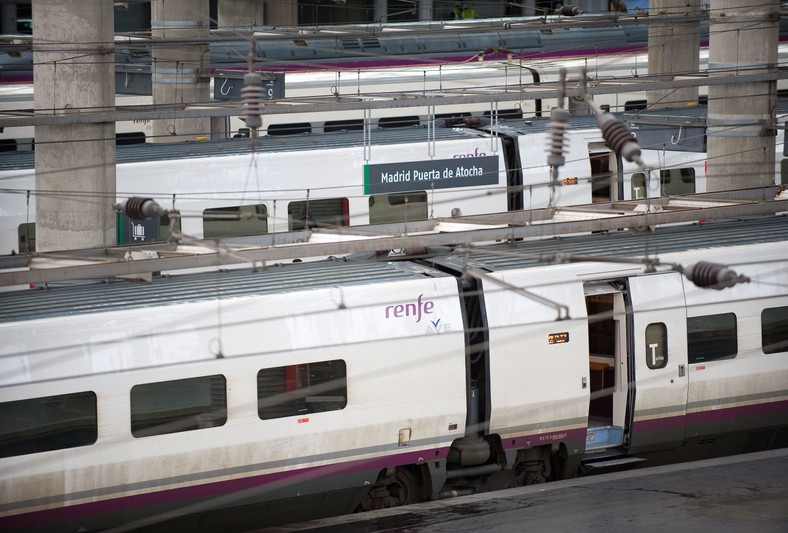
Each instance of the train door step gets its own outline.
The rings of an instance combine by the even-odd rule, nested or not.
[[[607,425],[597,425],[591,422],[587,430],[586,447],[586,451],[604,449],[619,446],[623,444],[623,428],[617,426]]]
[[[597,473],[614,470],[624,470],[646,461],[646,459],[640,457],[621,456],[604,460],[583,463],[582,468],[584,474]]]

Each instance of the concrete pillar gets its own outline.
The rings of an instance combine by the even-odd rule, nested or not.
[[[524,0],[521,2],[522,16],[534,16],[538,14],[536,10],[536,0]]]
[[[708,125],[707,133],[708,155],[707,190],[712,191],[736,190],[744,188],[773,185],[775,174],[775,130],[776,80],[743,84],[709,86]],[[778,30],[780,7],[780,0],[765,0],[754,4],[749,0],[712,0],[710,15],[709,74],[714,77],[731,77],[740,74],[768,73],[776,71],[778,62]]]
[[[266,0],[265,7],[265,15],[266,25],[275,26],[294,26],[298,25],[298,4],[297,0]]]
[[[17,33],[17,8],[16,4],[2,4],[0,7],[0,34],[7,35]]]
[[[152,46],[152,85],[153,101],[155,105],[176,105],[210,101],[209,60],[209,0],[152,0],[151,27],[153,39],[183,40],[196,39],[206,40],[192,44],[177,42]],[[172,142],[192,139],[210,134],[210,118],[174,119],[158,120],[152,122],[153,136],[150,142]]]
[[[418,11],[419,21],[424,21],[428,22],[433,20],[433,0],[419,0],[418,5]]]
[[[658,23],[651,19],[648,28],[648,70],[649,76],[665,75],[665,79],[684,73],[696,73],[699,68],[699,54],[700,22],[697,18],[693,20]],[[647,101],[650,109],[684,107],[698,103],[698,87],[674,90],[670,89],[647,91]],[[651,15],[685,15],[689,18],[700,16],[701,0],[650,0],[649,11]]]
[[[249,29],[255,26],[261,26],[265,24],[264,19],[265,6],[263,0],[218,0],[218,29]]]
[[[115,122],[104,123],[40,126],[35,127],[35,154],[36,190],[48,193],[36,195],[36,249],[40,252],[105,246],[115,244],[115,154]],[[93,111],[114,109],[114,13],[112,0],[84,0],[77,2],[58,0],[37,0],[32,4],[34,80],[34,106],[36,115],[70,115],[88,109]]]
[[[385,23],[388,21],[388,4],[387,0],[374,0],[374,22]]]

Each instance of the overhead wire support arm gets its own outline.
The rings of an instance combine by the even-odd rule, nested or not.
[[[571,319],[568,306],[555,302],[531,292],[524,288],[516,286],[501,279],[492,276],[482,270],[471,267],[466,264],[464,270],[465,274],[475,278],[482,279],[523,296],[553,309],[557,312],[556,321]]]
[[[647,169],[641,158],[641,152],[640,147],[632,133],[623,121],[617,118],[611,113],[607,111],[603,111],[594,103],[593,98],[589,98],[586,85],[587,73],[586,69],[582,67],[580,94],[580,99],[590,107],[596,116],[604,139],[607,147],[626,160],[637,164],[642,170],[646,171]]]
[[[550,168],[550,200],[548,204],[551,208],[554,204],[554,195],[558,182],[558,169],[565,164],[565,157],[564,155],[566,151],[565,134],[569,126],[570,113],[563,108],[564,104],[566,83],[566,70],[562,68],[559,72],[559,81],[557,89],[558,93],[558,105],[551,110],[550,120],[547,127],[548,156],[547,161]]]

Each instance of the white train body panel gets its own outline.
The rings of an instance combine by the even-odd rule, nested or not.
[[[743,247],[733,254],[722,252],[720,259],[734,265],[736,271],[751,278],[750,282],[737,285],[726,290],[729,294],[724,295],[716,291],[708,291],[686,284],[687,318],[706,315],[735,314],[737,351],[735,357],[691,364],[687,402],[688,420],[699,419],[693,436],[712,435],[724,428],[725,422],[703,415],[710,409],[730,410],[741,413],[742,417],[754,415],[749,421],[750,426],[755,426],[759,412],[765,415],[779,403],[788,401],[788,361],[783,353],[763,353],[761,325],[763,310],[788,305],[788,296],[785,289],[788,284],[785,243],[779,245]]]
[[[18,343],[2,342],[3,401],[91,389],[99,398],[99,440],[88,448],[55,451],[0,460],[0,501],[28,501],[28,508],[14,507],[13,513],[61,507],[58,495],[69,494],[68,505],[145,494],[153,488],[167,490],[296,470],[301,471],[350,461],[359,464],[382,455],[413,454],[444,449],[465,432],[465,351],[456,282],[451,278],[379,284],[374,292],[364,286],[324,289],[163,307],[139,308],[111,313],[2,325],[0,336],[6,340],[26,336],[28,351],[21,351]],[[116,414],[128,411],[130,385],[215,374],[226,377],[228,422],[222,426],[201,431],[198,439],[188,432],[131,438],[128,419]],[[261,369],[331,359],[343,359],[347,368],[347,408],[261,422],[257,411],[258,397],[253,376]],[[54,351],[60,360],[40,359],[40,354]],[[418,315],[407,312],[407,304],[420,305]],[[404,429],[409,439],[398,442]],[[106,487],[102,493],[92,492],[97,486]],[[76,348],[58,350],[63,344]],[[220,347],[224,358],[215,356]]]
[[[166,209],[174,208],[182,214],[182,232],[193,237],[203,238],[203,210],[240,205],[266,205],[268,232],[289,231],[288,206],[290,202],[334,198],[347,198],[350,225],[369,224],[370,194],[365,189],[365,167],[390,164],[410,173],[411,190],[427,191],[427,212],[429,217],[450,217],[455,207],[465,215],[507,211],[506,165],[499,140],[476,135],[431,143],[427,141],[425,129],[414,130],[424,140],[371,146],[326,147],[309,150],[261,151],[255,154],[228,155],[123,163],[116,166],[117,202],[133,196],[151,197]],[[5,190],[0,203],[0,250],[7,253],[18,248],[18,229],[21,224],[35,221],[35,195],[27,196],[25,192],[35,190],[34,169],[1,172]],[[479,158],[492,158],[488,164],[494,171],[479,171],[477,177],[486,181],[487,185],[455,186],[444,176],[477,171]],[[412,169],[421,165],[434,167],[448,185],[432,187],[430,180],[419,180]]]
[[[589,145],[605,145],[599,129],[583,130],[569,129],[565,137],[565,164],[558,169],[558,176],[556,187],[551,192],[551,169],[547,164],[547,151],[549,147],[549,135],[545,132],[523,135],[517,139],[521,156],[524,192],[523,199],[525,209],[540,209],[549,205],[562,206],[591,204],[592,200],[592,185],[589,177],[591,173],[589,162]]]
[[[567,430],[576,430],[587,425],[589,390],[583,387],[583,380],[588,378],[588,329],[581,281],[569,281],[560,273],[567,268],[557,267],[558,272],[537,271],[533,269],[508,271],[490,276],[547,300],[567,307],[569,319],[556,320],[565,313],[514,290],[508,290],[491,279],[484,280],[485,300],[490,330],[490,363],[491,381],[496,384],[491,399],[490,431],[499,434],[505,439],[516,437],[532,440],[533,445],[565,440]],[[553,343],[550,339],[559,334],[566,334],[566,339]],[[555,372],[555,365],[560,365],[561,372]]]

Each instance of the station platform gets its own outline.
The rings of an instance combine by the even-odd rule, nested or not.
[[[763,452],[586,477],[425,503],[258,530],[267,533],[313,532],[326,533],[426,532],[437,533],[483,532],[506,533],[529,531],[597,531],[607,533],[641,531],[669,531],[673,533],[698,533],[704,531],[719,533],[754,531],[761,533],[788,533],[788,448]]]

